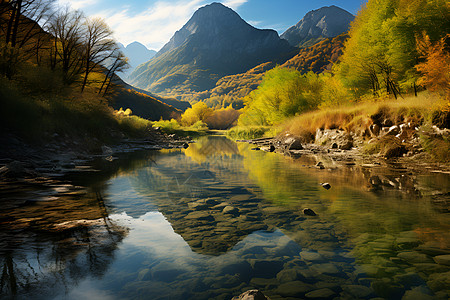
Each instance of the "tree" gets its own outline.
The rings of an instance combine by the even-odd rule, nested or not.
[[[262,83],[257,88],[244,98],[245,104],[244,112],[239,118],[239,125],[273,125],[282,121],[287,118],[306,111],[316,108],[321,100],[321,92],[323,85],[318,75],[311,72],[303,74],[296,70],[277,67],[265,73]]]
[[[74,81],[75,77],[80,74],[83,62],[82,52],[83,50],[83,30],[82,26],[83,14],[79,11],[72,11],[67,7],[65,7],[52,16],[46,27],[48,31],[52,36],[52,44],[50,48],[50,66],[53,71],[59,64],[64,75],[64,81],[69,84]]]
[[[416,37],[424,31],[428,33],[432,41],[437,41],[450,31],[450,6],[447,0],[369,0],[364,7],[358,14],[349,31],[350,38],[346,42],[344,52],[338,70],[338,74],[345,84],[349,87],[358,95],[362,95],[371,92],[375,94],[384,93],[397,95],[402,88],[406,90],[414,85],[419,75],[414,67],[420,60],[420,55],[416,49]]]
[[[425,86],[430,90],[442,93],[447,100],[450,100],[450,34],[447,34],[446,36],[436,43],[431,43],[428,35],[425,35],[422,39],[418,41],[418,47],[420,52],[425,60],[417,65],[416,68],[422,75],[419,79],[418,83]]]
[[[36,61],[40,63],[40,50],[46,42],[47,33],[41,29],[41,25],[46,23],[53,10],[53,4],[56,0],[2,0],[0,3],[0,27],[3,33],[0,36],[1,56],[2,71],[9,79],[14,74],[17,64],[25,61],[36,55]]]
[[[198,102],[191,106],[193,107],[187,109],[184,113],[181,118],[181,123],[185,126],[190,126],[194,124],[199,121],[204,122],[212,115],[213,111],[213,109],[209,108],[205,103],[201,102]]]
[[[121,72],[129,68],[130,66],[128,62],[128,58],[123,54],[123,52],[116,49],[117,50],[113,51],[111,59],[113,61],[110,66],[107,66],[108,70],[105,76],[105,78],[99,90],[98,94],[101,94],[104,87],[103,96],[105,96],[107,92],[113,78],[116,74],[117,72]]]
[[[115,48],[116,43],[112,37],[112,31],[102,19],[98,18],[94,18],[92,19],[86,19],[84,24],[85,28],[83,46],[84,68],[84,76],[81,88],[83,92],[85,87],[86,86],[89,74],[98,66],[110,58]]]

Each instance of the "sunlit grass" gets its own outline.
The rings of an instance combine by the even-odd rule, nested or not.
[[[389,120],[394,124],[405,123],[410,122],[416,125],[427,123],[433,123],[433,116],[437,115],[448,104],[444,101],[431,94],[424,92],[417,97],[411,96],[405,97],[404,99],[368,100],[353,105],[322,109],[302,114],[291,119],[280,125],[283,129],[291,132],[294,134],[302,136],[314,134],[317,129],[342,129],[350,132],[361,133],[365,131],[373,123],[372,117],[378,115],[383,119]]]

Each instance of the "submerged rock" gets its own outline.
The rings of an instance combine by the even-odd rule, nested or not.
[[[317,216],[317,215],[313,210],[309,208],[304,208],[306,209],[302,209],[304,210],[302,211],[304,215],[313,216]]]
[[[266,297],[261,291],[254,289],[256,290],[249,290],[245,292],[238,296],[232,298],[232,300],[270,300],[270,298]]]
[[[328,183],[321,183],[321,186],[327,190],[329,190],[331,187],[332,186]]]

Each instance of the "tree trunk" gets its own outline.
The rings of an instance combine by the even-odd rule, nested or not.
[[[15,22],[11,38],[11,43],[12,47],[15,47],[16,43],[18,27],[19,27],[19,23],[21,15],[22,0],[18,0],[17,9],[15,20]]]

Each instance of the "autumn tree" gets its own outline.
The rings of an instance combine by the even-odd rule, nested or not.
[[[94,19],[87,18],[84,24],[86,30],[83,34],[84,39],[83,44],[83,51],[84,73],[81,89],[82,92],[85,89],[89,75],[95,68],[99,66],[112,56],[116,43],[112,37],[112,32],[108,25],[101,18],[92,18]]]
[[[432,41],[436,41],[450,31],[450,6],[447,0],[369,0],[356,17],[349,32],[350,37],[347,41],[338,71],[339,76],[347,86],[352,88],[355,94],[361,95],[370,92],[376,94],[383,93],[392,94],[396,96],[401,89],[407,90],[415,83],[419,75],[414,67],[419,61],[419,54],[416,49],[416,36],[424,31],[429,35]]]
[[[421,73],[418,83],[425,86],[430,90],[435,92],[442,93],[447,100],[450,100],[450,34],[448,34],[436,43],[432,43],[429,36],[425,35],[418,40],[418,49],[422,55],[424,61],[416,65],[416,69]]]
[[[40,62],[40,51],[46,42],[47,33],[41,29],[41,25],[45,24],[52,13],[55,0],[2,0],[0,3],[0,31],[1,29],[0,42],[1,70],[9,79],[14,74],[17,64],[25,61],[35,56],[38,63]]]
[[[191,106],[193,107],[187,109],[182,115],[181,120],[182,125],[186,126],[190,126],[194,124],[199,121],[204,122],[212,115],[213,111],[213,109],[209,108],[205,103],[201,102],[198,102]]]

